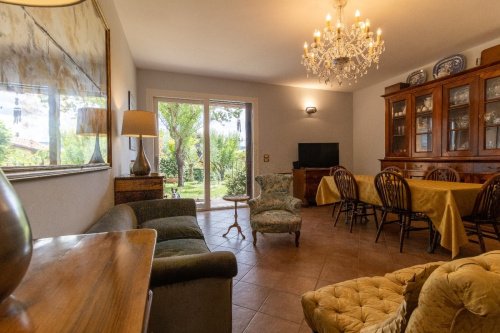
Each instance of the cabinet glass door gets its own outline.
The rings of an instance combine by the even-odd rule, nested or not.
[[[470,130],[469,132],[470,124],[470,89],[469,85],[466,85],[450,89],[448,105],[449,105],[448,114],[448,151],[465,151],[469,150],[470,144]]]
[[[493,150],[500,149],[500,77],[495,77],[486,80],[485,89],[486,101],[485,99],[484,122],[484,141],[482,144],[484,150]]]
[[[398,100],[400,101],[391,102],[392,107],[391,108],[391,150],[392,154],[397,155],[407,155],[407,149],[408,145],[407,138],[407,123],[406,119],[407,107],[407,100]]]
[[[416,96],[415,101],[415,111],[414,113],[415,117],[414,121],[415,131],[415,153],[425,153],[433,151],[433,143],[432,136],[433,128],[432,124],[433,120],[433,98],[432,94],[424,94],[426,95]]]

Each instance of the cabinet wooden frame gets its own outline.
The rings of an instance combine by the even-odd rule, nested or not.
[[[385,156],[381,161],[381,170],[389,166],[397,166],[403,169],[405,176],[409,178],[421,178],[430,170],[437,167],[444,166],[453,168],[459,172],[462,181],[484,183],[492,174],[500,172],[500,148],[498,148],[500,125],[496,126],[496,117],[500,117],[500,98],[498,91],[500,79],[500,61],[496,63],[477,67],[429,82],[383,95],[385,99]],[[432,117],[432,152],[417,151],[417,98],[422,104],[422,96],[432,95],[433,112]],[[405,124],[410,130],[405,138],[405,146],[401,149],[407,151],[393,151],[394,118],[393,104],[403,100],[406,104],[406,120]],[[461,108],[465,110],[468,106],[469,119],[460,113],[455,113],[455,120],[454,129],[467,131],[468,139],[468,146],[453,150],[449,149],[449,133],[451,129],[450,112]],[[489,120],[489,126],[497,129],[497,139],[491,132],[489,138],[493,138],[493,144],[487,142],[485,113],[493,111],[494,121],[486,115]],[[468,86],[468,104],[466,99],[467,92],[463,95],[454,89],[463,86]],[[465,141],[465,135],[463,141],[454,146],[462,145]],[[487,81],[492,79],[496,81]]]

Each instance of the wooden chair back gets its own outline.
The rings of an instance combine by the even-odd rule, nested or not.
[[[346,200],[353,201],[358,200],[359,196],[358,188],[357,183],[353,175],[349,171],[344,168],[340,168],[334,172],[333,177],[338,190],[342,200]]]
[[[396,166],[388,166],[381,171],[386,172],[393,172],[398,174],[402,176],[404,176],[404,173],[402,169]]]
[[[334,172],[339,169],[347,169],[343,166],[339,165],[331,167],[329,169],[329,175],[332,176],[333,176]]]
[[[411,203],[411,192],[408,184],[404,177],[396,172],[383,171],[376,175],[374,180],[376,189],[382,203],[383,208],[391,212],[400,213],[406,213],[411,212],[412,208]]]
[[[479,220],[496,222],[500,223],[500,173],[490,178],[482,187],[481,191],[476,198],[474,207],[472,215],[474,219],[479,219]]]
[[[443,181],[454,182],[460,182],[460,176],[458,172],[454,169],[447,167],[440,167],[430,170],[424,177],[424,179],[429,180]]]

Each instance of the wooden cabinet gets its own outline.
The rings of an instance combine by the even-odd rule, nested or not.
[[[116,177],[114,183],[115,205],[135,201],[157,199],[162,199],[164,195],[163,185],[164,181],[164,175],[159,175],[157,176],[128,176]]]
[[[293,196],[302,200],[304,206],[312,205],[316,205],[315,197],[316,199],[316,193],[320,182],[323,176],[329,176],[329,168],[301,168],[299,169],[293,169]]]
[[[484,182],[492,174],[500,171],[500,62],[491,65],[478,67],[453,75],[384,95],[386,108],[386,155],[382,162],[381,169],[390,166],[397,166],[404,170],[407,177],[414,178],[421,178],[431,169],[442,166],[448,166],[458,170],[464,182]]]

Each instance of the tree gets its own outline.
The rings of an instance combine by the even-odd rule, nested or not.
[[[239,136],[236,134],[232,134],[228,136],[222,135],[213,131],[210,137],[211,153],[210,157],[211,161],[211,167],[213,172],[217,174],[220,181],[224,180],[226,170],[233,166],[235,162],[236,156],[237,150],[238,152]]]
[[[159,103],[158,105],[160,120],[168,130],[170,137],[174,140],[175,144],[174,152],[178,170],[178,186],[180,187],[184,186],[184,174],[185,164],[190,148],[196,144],[196,140],[193,140],[196,136],[197,131],[201,129],[202,125],[202,120],[203,106],[201,105],[182,103]]]
[[[3,163],[6,159],[10,144],[10,136],[11,138],[10,132],[1,120],[0,123],[0,164],[4,164]]]

